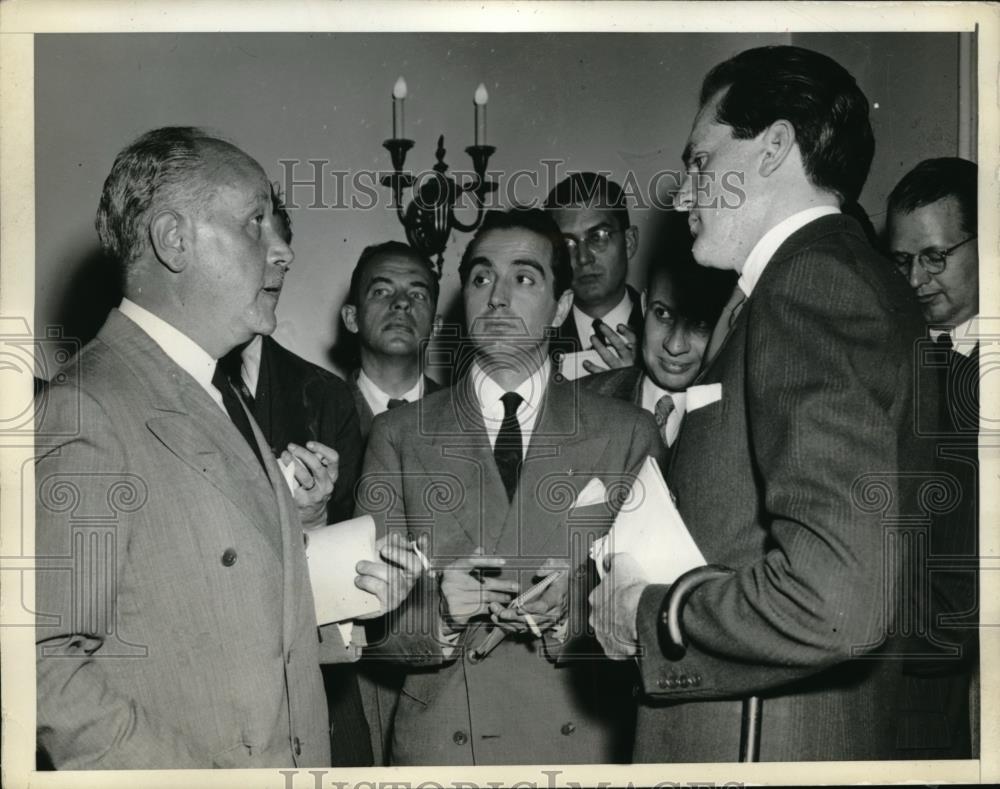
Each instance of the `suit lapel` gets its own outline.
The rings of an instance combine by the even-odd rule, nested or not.
[[[507,555],[527,556],[564,555],[568,512],[576,498],[592,476],[592,470],[600,470],[599,464],[609,441],[606,435],[589,435],[582,429],[579,403],[573,385],[549,381],[542,408],[534,428],[514,500],[502,522],[500,533],[496,535],[496,551]]]
[[[360,368],[355,370],[348,376],[347,381],[353,397],[355,406],[359,419],[360,431],[363,439],[367,439],[370,432],[374,416],[373,412],[358,385],[358,379],[360,372]]]
[[[418,446],[418,460],[430,478],[443,473],[453,475],[464,492],[458,507],[446,515],[452,517],[473,546],[482,546],[488,553],[500,529],[499,525],[510,506],[492,452],[470,376],[466,375],[451,388],[449,407],[422,412],[422,427],[426,438]]]
[[[254,525],[280,553],[277,530],[271,519],[275,512],[274,490],[265,482],[261,468],[242,435],[226,414],[189,374],[176,365],[148,335],[116,309],[112,311],[99,337],[122,357],[145,387],[152,413],[146,423],[149,430],[165,447],[244,511]],[[261,452],[270,455],[265,444]]]

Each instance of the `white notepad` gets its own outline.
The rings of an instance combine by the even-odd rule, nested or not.
[[[356,564],[361,560],[380,561],[376,548],[374,521],[370,515],[360,517],[306,531],[307,539],[306,552],[314,600],[317,621],[320,625],[351,620],[363,615],[379,613],[380,603],[376,596],[355,586]]]
[[[671,584],[683,573],[707,563],[684,523],[654,458],[647,457],[633,483],[631,492],[608,533],[594,542],[590,551],[600,575],[604,576],[603,557],[616,553],[627,553],[634,559],[648,582]]]
[[[602,371],[608,370],[607,366],[596,350],[590,349],[577,352],[563,354],[561,358],[559,372],[568,380],[574,380],[591,374],[583,366],[584,361],[590,361]]]

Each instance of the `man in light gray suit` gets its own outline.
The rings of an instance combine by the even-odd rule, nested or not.
[[[275,304],[293,254],[275,227],[269,184],[260,165],[236,147],[193,128],[179,127],[148,131],[119,154],[105,183],[96,222],[103,248],[122,268],[125,298],[71,368],[39,394],[36,531],[37,736],[39,748],[57,769],[131,769],[324,766],[330,763],[330,745],[319,661],[353,660],[354,653],[327,627],[318,636],[299,516],[282,474],[238,393],[220,373],[216,361],[240,343],[275,330]],[[404,595],[413,581],[413,561],[393,542],[382,555],[401,564],[369,565],[355,583],[379,595],[384,609],[392,608],[390,588]]]
[[[629,404],[592,394],[552,374],[547,347],[554,328],[567,318],[572,302],[568,253],[555,221],[536,208],[487,213],[459,268],[471,355],[459,354],[457,384],[375,418],[357,496],[360,510],[371,513],[384,529],[428,534],[431,560],[441,570],[439,584],[424,575],[381,644],[365,653],[403,661],[415,670],[407,675],[393,722],[391,764],[498,764],[611,762],[628,760],[635,709],[630,691],[631,669],[601,658],[598,645],[585,632],[587,594],[595,574],[587,552],[596,534],[608,527],[629,471],[661,449],[652,416]],[[561,569],[563,575],[520,611],[504,610],[516,592]],[[496,626],[511,631],[489,654],[476,654]],[[579,499],[585,489],[596,495]]]

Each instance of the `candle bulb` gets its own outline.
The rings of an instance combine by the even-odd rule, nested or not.
[[[488,101],[488,93],[484,84],[480,83],[474,94],[475,118],[475,128],[474,139],[475,145],[486,145],[486,105]]]
[[[407,95],[407,86],[404,79],[401,75],[397,80],[393,88],[392,94],[393,98],[392,109],[392,138],[397,139],[405,138],[404,105],[404,101]]]

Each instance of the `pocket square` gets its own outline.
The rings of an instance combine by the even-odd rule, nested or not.
[[[577,497],[572,509],[598,504],[604,503],[606,498],[606,490],[604,485],[599,478],[594,477],[590,480]]]
[[[706,406],[721,400],[722,396],[722,386],[720,382],[710,384],[696,385],[688,388],[686,392],[686,402],[685,411],[690,412]]]

